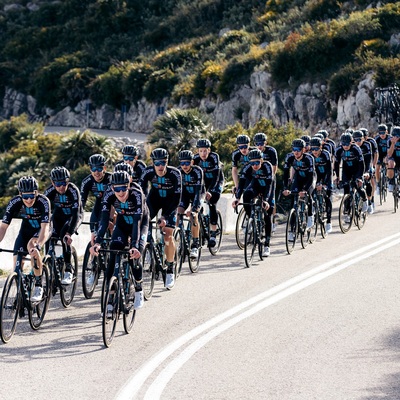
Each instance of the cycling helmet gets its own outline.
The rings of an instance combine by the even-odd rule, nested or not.
[[[38,190],[38,183],[36,179],[34,177],[30,176],[24,176],[19,179],[18,184],[18,188],[19,192],[24,193],[29,193]]]
[[[239,145],[248,144],[250,143],[250,139],[249,136],[245,135],[238,135],[236,139],[236,143]]]
[[[199,139],[197,142],[196,147],[199,148],[210,148],[211,146],[211,142],[207,139]]]
[[[310,142],[310,146],[313,147],[321,147],[322,143],[322,142],[321,138],[314,136],[315,137],[311,138]]]
[[[263,157],[263,155],[261,151],[257,149],[252,149],[248,154],[248,156],[249,160],[260,159],[264,158]]]
[[[89,161],[89,165],[92,166],[104,166],[106,162],[106,160],[104,156],[100,154],[95,154],[91,156],[90,155]]]
[[[70,174],[68,170],[64,167],[56,166],[58,167],[53,168],[50,173],[50,177],[52,181],[64,181],[70,178]]]
[[[111,179],[111,184],[114,185],[125,185],[129,183],[130,181],[130,177],[128,173],[129,172],[123,171],[116,171],[118,172],[114,172]]]
[[[364,128],[360,128],[359,130],[364,134],[364,137],[368,137],[369,133],[368,129]]]
[[[324,139],[328,137],[329,136],[329,132],[326,130],[319,130],[317,133],[322,135]]]
[[[378,127],[378,131],[387,131],[387,129],[388,129],[386,124],[380,124]]]
[[[355,130],[352,135],[354,139],[355,138],[362,138],[364,137],[364,133],[360,130]]]
[[[114,166],[114,172],[126,171],[130,176],[133,176],[134,172],[134,171],[133,167],[129,164],[125,163],[120,163]]]
[[[310,143],[311,137],[308,135],[304,135],[299,139],[302,139],[305,143],[307,147]]]
[[[340,143],[347,146],[351,144],[353,138],[351,133],[350,133],[346,131],[346,132],[343,133],[340,138]]]
[[[256,133],[253,140],[255,144],[256,143],[263,142],[267,141],[267,137],[264,133],[260,132],[258,133]]]
[[[394,137],[400,137],[400,126],[394,126],[391,131],[391,135]]]
[[[167,160],[168,158],[168,151],[162,148],[157,148],[152,151],[151,156],[152,160]]]
[[[194,155],[193,155],[192,151],[188,150],[184,150],[179,152],[179,160],[192,160]]]
[[[137,156],[138,154],[138,148],[136,146],[132,145],[125,145],[123,149],[122,150],[122,154],[125,155]]]
[[[303,139],[296,139],[292,141],[292,148],[296,147],[300,148],[304,148],[306,145]]]

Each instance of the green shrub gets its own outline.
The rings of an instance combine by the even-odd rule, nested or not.
[[[178,82],[178,76],[172,71],[168,68],[160,70],[154,72],[150,75],[149,79],[144,86],[143,94],[146,99],[151,102],[156,102],[160,101],[164,98],[170,96],[172,92],[174,87]]]
[[[376,57],[369,59],[366,63],[365,68],[366,70],[370,69],[375,71],[375,82],[377,87],[384,87],[391,86],[395,83],[400,84],[400,56],[385,59],[381,57]]]
[[[341,68],[338,72],[334,73],[328,81],[328,92],[330,96],[337,100],[340,96],[348,94],[355,87],[355,83],[359,81],[362,75],[364,70],[362,66],[358,66],[354,64],[349,64]]]
[[[147,82],[153,71],[153,67],[149,63],[143,62],[139,62],[130,64],[127,68],[126,76],[124,77],[123,84],[123,89],[124,97],[128,99],[132,102],[137,102],[142,98],[143,94],[143,88],[146,82]]]

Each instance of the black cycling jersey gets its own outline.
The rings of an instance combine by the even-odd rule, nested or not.
[[[191,201],[193,211],[198,211],[200,207],[201,199],[202,195],[205,193],[203,171],[199,166],[194,165],[187,174],[184,172],[181,167],[178,168],[181,174],[182,178],[182,193],[181,200],[178,206],[186,209]]]
[[[371,137],[367,137],[366,140],[367,141],[371,144],[371,149],[372,157],[371,162],[372,162],[375,155],[376,154],[378,153],[378,147],[377,143],[375,139]]]
[[[387,134],[383,139],[380,135],[375,136],[375,140],[377,144],[379,157],[378,156],[379,163],[382,163],[384,158],[387,156],[387,151],[390,146],[390,140],[392,136]]]
[[[394,160],[396,164],[396,168],[398,168],[400,164],[400,141],[397,141],[394,146],[394,150],[390,158],[390,159]],[[390,140],[388,140],[388,151],[391,145],[391,144]]]
[[[347,181],[352,178],[357,179],[361,179],[363,175],[364,169],[364,160],[363,155],[361,150],[358,146],[351,144],[349,150],[344,150],[342,146],[340,146],[336,149],[334,169],[337,177],[339,175],[339,171],[341,160],[342,162],[342,180]]]
[[[285,159],[284,170],[284,178],[283,176],[284,189],[288,189],[288,187],[290,170],[291,166],[294,170],[293,182],[295,180],[299,186],[291,189],[302,191],[300,190],[308,191],[312,187],[315,178],[314,159],[310,154],[306,153],[302,155],[301,159],[297,160],[292,152],[288,153]]]
[[[266,161],[270,162],[271,165],[275,167],[276,166],[278,165],[278,155],[276,150],[274,147],[266,145],[267,146],[264,146],[263,150],[261,150],[263,154],[263,160]]]
[[[146,168],[147,167],[145,163],[141,160],[136,160],[134,166],[133,165],[133,170],[132,181],[138,183],[140,180],[141,176],[143,172]],[[125,163],[126,162],[122,160],[122,161],[117,162],[116,165]]]
[[[328,151],[331,155],[333,158],[335,151],[336,145],[334,141],[332,139],[326,138],[325,140],[324,138],[323,149]]]
[[[198,165],[202,169],[204,173],[204,181],[206,190],[210,192],[221,193],[223,188],[223,183],[224,179],[220,161],[218,154],[214,152],[210,152],[206,160],[202,160],[199,154],[195,154],[193,159],[194,165]]]
[[[372,165],[372,147],[369,141],[364,141],[360,148],[362,152],[364,160],[364,173],[369,172]]]
[[[242,168],[246,165],[247,165],[249,161],[248,154],[247,155],[243,155],[240,151],[241,150],[237,149],[233,151],[232,156],[232,167],[236,167],[240,170]],[[254,149],[256,148],[254,147],[249,147],[249,152]]]
[[[321,150],[320,155],[316,156],[312,153],[314,160],[315,169],[317,177],[317,182],[326,185],[330,190],[332,187],[332,163],[331,154],[326,150]]]

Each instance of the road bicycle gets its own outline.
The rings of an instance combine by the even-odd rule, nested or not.
[[[78,258],[76,250],[72,245],[71,248],[71,264],[72,268],[71,272],[73,276],[71,284],[67,285],[61,283],[63,277],[66,271],[66,264],[64,259],[65,245],[60,238],[52,237],[49,241],[47,253],[43,260],[43,264],[47,265],[50,272],[50,283],[51,293],[53,297],[59,292],[62,305],[66,308],[71,304],[75,295],[78,281]],[[62,252],[58,253],[62,247]]]
[[[211,237],[211,232],[210,213],[209,206],[206,212],[203,205],[198,213],[198,217],[200,225],[201,235],[202,241],[202,245],[208,244],[208,248],[211,255],[215,256],[220,250],[222,241],[223,231],[223,224],[221,212],[217,209],[217,221],[215,234],[216,244],[214,247],[209,246],[209,242]]]
[[[199,240],[197,257],[193,258],[190,256],[192,240],[192,228],[194,223],[193,218],[194,220],[193,212],[188,219],[182,214],[179,215],[179,228],[182,233],[181,237],[182,237],[180,260],[180,264],[179,269],[181,270],[183,262],[188,261],[189,268],[192,273],[198,272],[200,261],[201,254],[203,243],[203,233],[202,224],[200,224],[199,235]]]
[[[108,283],[104,297],[104,309],[102,315],[102,333],[104,345],[109,348],[115,335],[117,323],[122,313],[123,323],[125,333],[129,334],[133,328],[136,312],[134,305],[136,285],[129,259],[129,250],[118,250],[100,249],[99,253],[107,254],[114,253],[115,257],[114,273]],[[135,259],[132,268],[138,268],[139,264]]]
[[[37,330],[41,325],[48,310],[50,298],[50,282],[49,271],[46,265],[43,265],[42,270],[41,282],[43,290],[43,299],[37,302],[32,302],[30,298],[35,286],[35,278],[32,270],[26,274],[23,270],[23,263],[26,259],[25,256],[29,253],[22,251],[18,251],[15,269],[7,278],[2,293],[0,309],[0,334],[1,340],[5,343],[9,342],[15,332],[17,324],[18,317],[25,317],[25,310],[27,310],[30,325],[33,330]],[[0,249],[0,252],[5,252],[14,253],[13,250]]]
[[[386,163],[383,163],[380,168],[379,185],[378,184],[379,191],[380,205],[382,205],[387,199],[388,187],[387,172],[387,168]]]
[[[400,169],[396,168],[394,170],[393,186],[393,190],[392,192],[394,203],[393,202],[394,212],[396,213],[399,206],[400,187],[399,178],[399,170]]]
[[[320,228],[320,231],[322,238],[326,238],[326,223],[327,219],[326,202],[326,195],[327,197],[326,189],[322,186],[323,187],[319,190],[315,189],[313,193],[314,202],[316,209],[315,217],[318,218],[318,224]]]
[[[347,233],[351,228],[354,223],[360,231],[364,225],[367,217],[365,212],[362,211],[363,205],[363,201],[360,195],[357,190],[357,184],[353,179],[350,183],[350,193],[343,196],[339,207],[339,226],[342,232],[343,233]],[[340,187],[344,186],[341,183],[339,186]]]

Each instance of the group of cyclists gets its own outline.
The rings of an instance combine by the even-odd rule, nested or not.
[[[35,279],[35,287],[30,300],[38,302],[44,296],[41,285],[42,261],[42,248],[47,248],[50,237],[61,239],[66,267],[61,282],[64,286],[72,283],[71,252],[72,235],[77,232],[83,218],[83,211],[90,195],[95,198],[90,217],[91,245],[90,254],[98,257],[106,232],[111,233],[110,250],[120,250],[128,248],[135,282],[134,310],[142,308],[145,301],[141,285],[143,272],[141,262],[133,269],[133,261],[141,258],[149,236],[150,220],[161,214],[156,223],[163,232],[165,247],[165,262],[163,266],[164,288],[171,289],[175,283],[174,267],[176,247],[173,235],[179,219],[186,215],[193,219],[190,257],[196,258],[200,247],[198,215],[204,201],[208,202],[210,213],[210,232],[208,246],[215,247],[218,221],[217,205],[224,187],[224,175],[218,153],[211,151],[211,141],[203,137],[197,141],[196,155],[190,150],[179,151],[179,167],[169,166],[169,152],[164,148],[155,148],[151,153],[152,165],[147,166],[139,157],[138,146],[127,145],[122,148],[123,159],[115,164],[113,172],[106,171],[106,158],[100,154],[93,154],[88,161],[91,173],[81,181],[80,188],[70,180],[70,172],[63,166],[54,167],[50,172],[51,185],[40,194],[37,179],[32,176],[24,176],[18,180],[18,193],[9,203],[0,226],[0,243],[14,217],[22,218],[22,224],[14,245],[15,260],[18,251],[27,251],[30,256]],[[308,203],[307,230],[314,225],[313,191],[324,188],[326,207],[326,233],[332,232],[332,192],[334,184],[341,185],[345,194],[349,192],[353,181],[363,202],[363,212],[372,214],[375,208],[374,195],[379,187],[379,170],[386,162],[389,191],[393,188],[394,170],[400,166],[400,127],[393,127],[390,135],[386,125],[380,124],[376,138],[370,137],[367,129],[347,130],[342,134],[337,146],[326,130],[320,130],[313,137],[306,135],[292,141],[292,151],[286,155],[283,170],[283,196],[297,194],[302,197],[306,196]],[[232,153],[233,207],[237,208],[242,197],[246,214],[250,217],[252,201],[261,197],[265,223],[263,257],[270,256],[270,240],[275,228],[272,217],[276,211],[276,178],[278,166],[277,149],[269,145],[266,133],[255,133],[252,146],[249,135],[240,135],[236,137],[237,149]],[[115,254],[111,252],[105,279],[110,279],[114,271]]]

